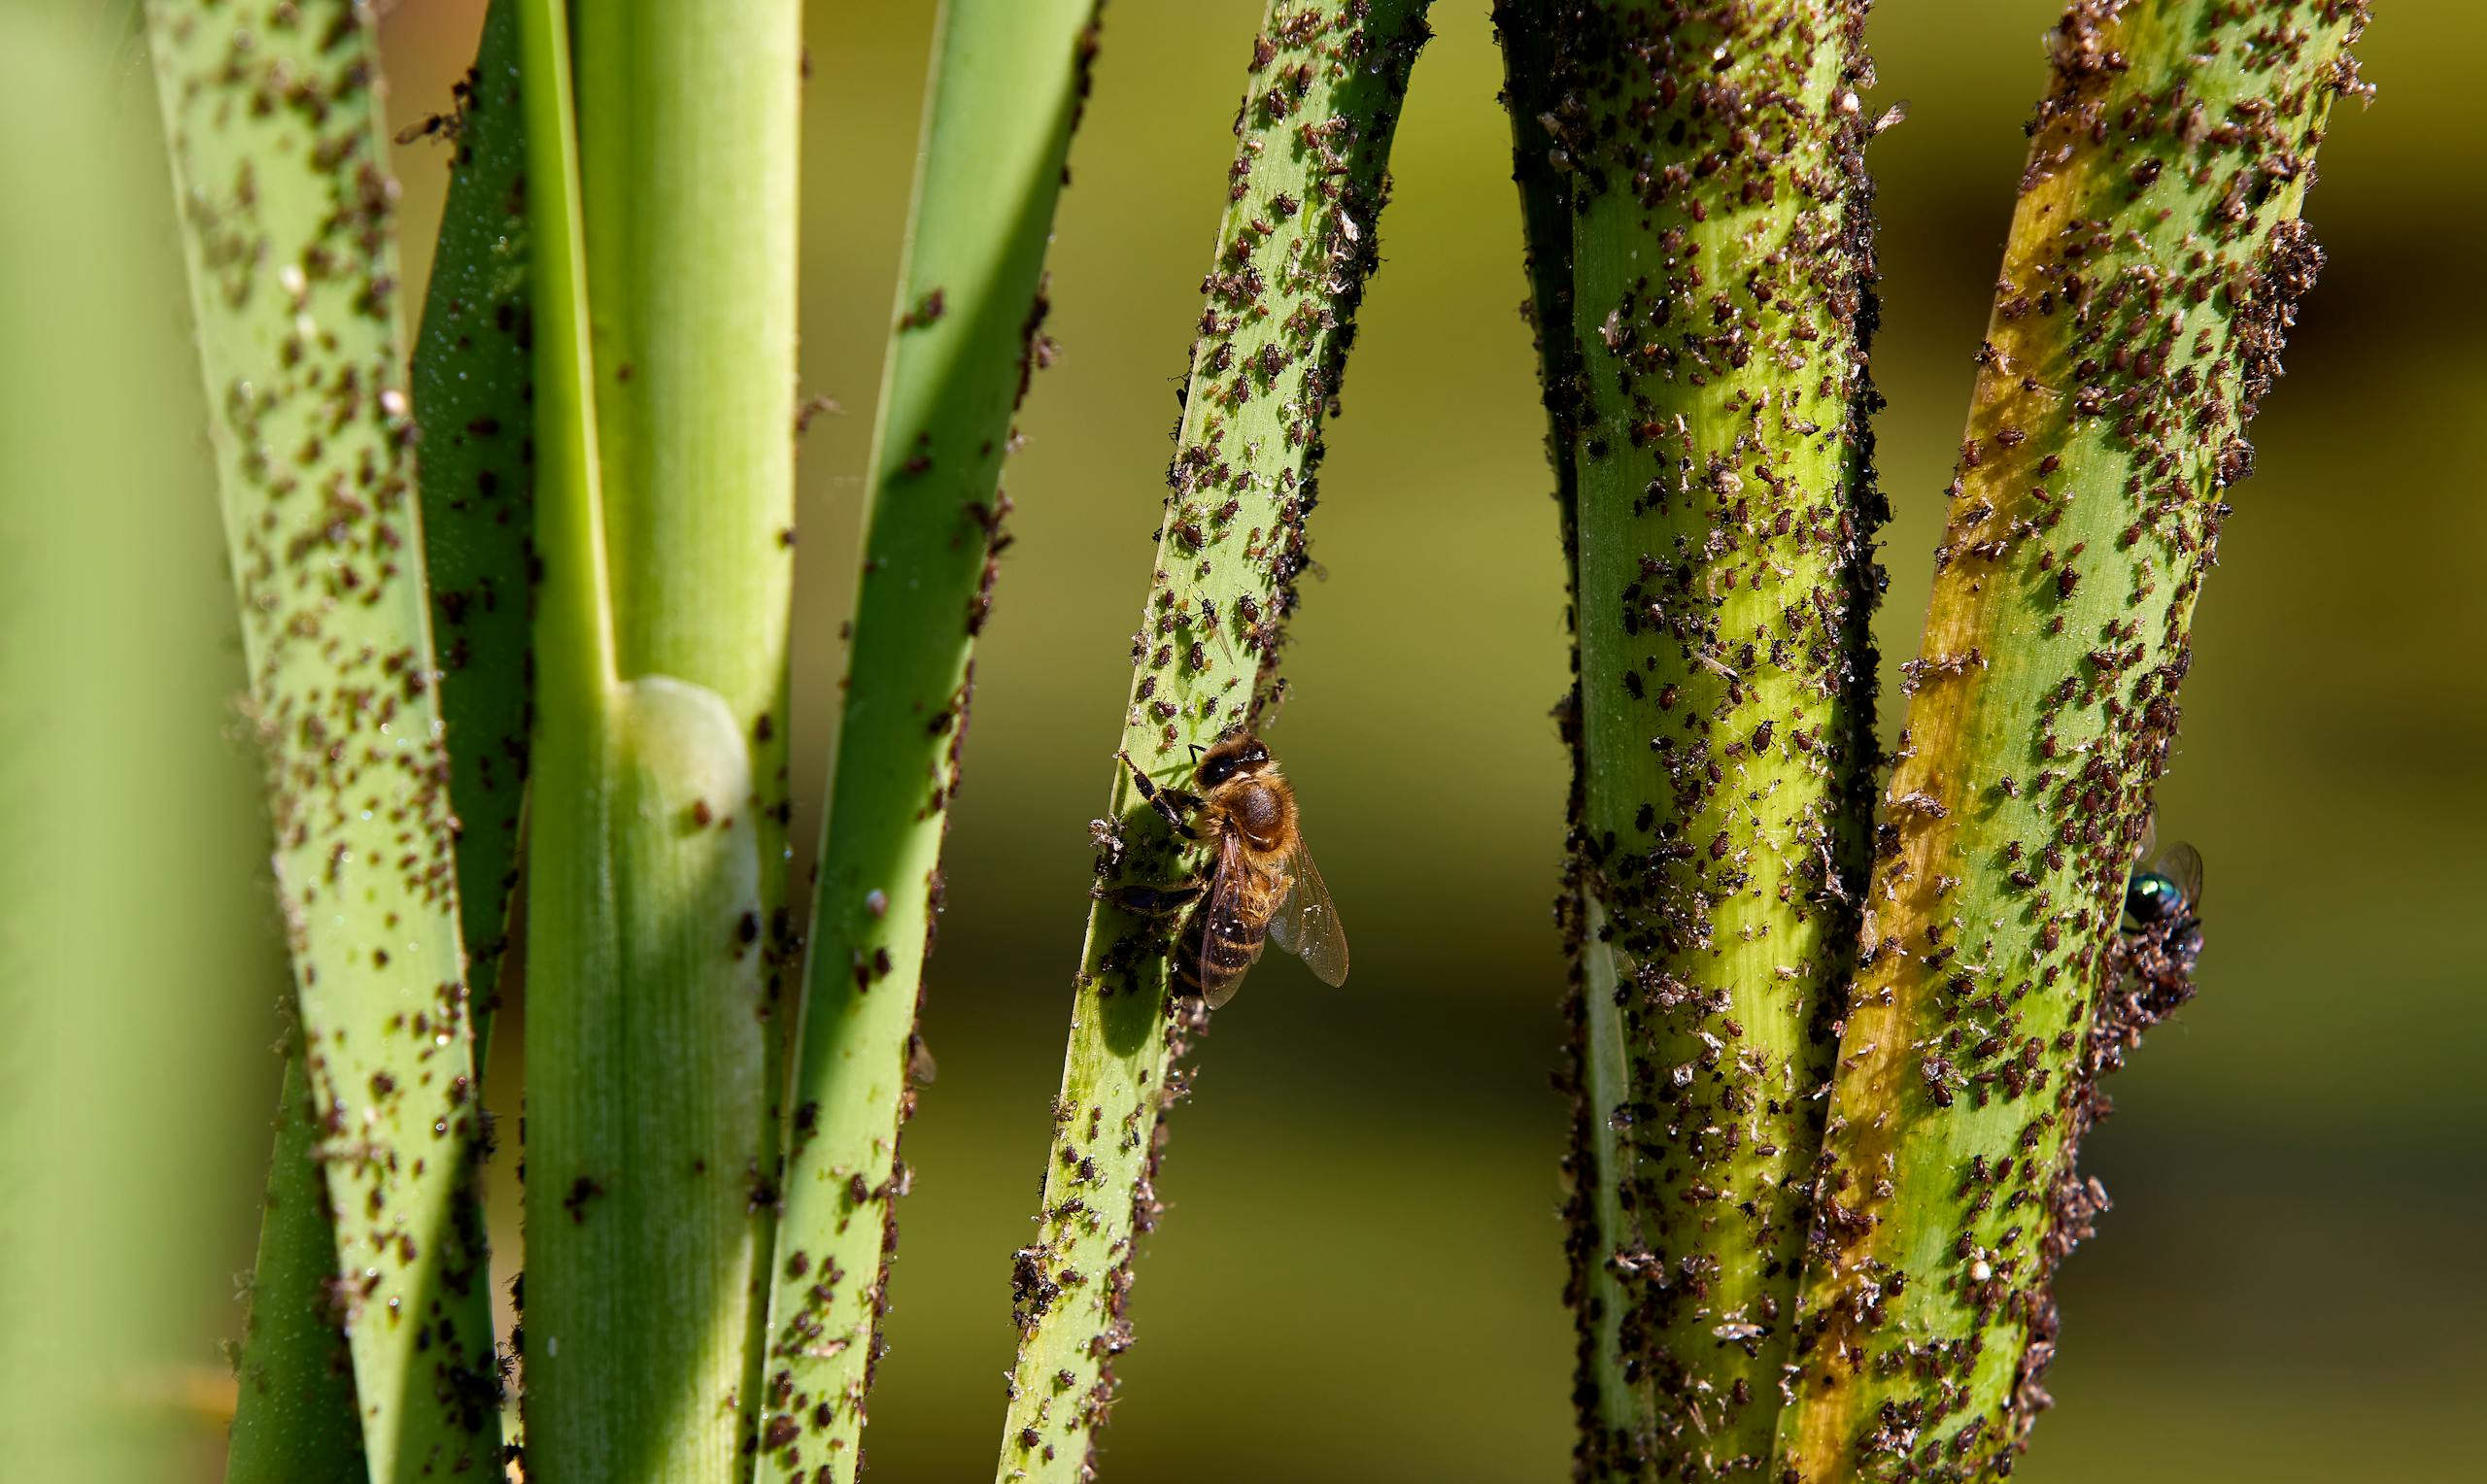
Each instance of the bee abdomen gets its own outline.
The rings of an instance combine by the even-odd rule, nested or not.
[[[1233,915],[1212,923],[1205,912],[1194,915],[1175,961],[1175,979],[1185,994],[1200,995],[1205,976],[1231,977],[1248,967],[1256,959],[1267,936],[1267,920]]]

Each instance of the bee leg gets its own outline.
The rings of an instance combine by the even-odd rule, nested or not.
[[[1196,794],[1171,788],[1159,789],[1125,752],[1118,749],[1116,756],[1127,765],[1144,801],[1164,819],[1175,831],[1185,838],[1197,840],[1201,837],[1184,817],[1186,811],[1198,808],[1201,801]]]
[[[1132,884],[1110,889],[1102,887],[1092,888],[1092,895],[1136,916],[1155,918],[1171,915],[1198,899],[1206,889],[1205,883],[1196,880],[1169,887]]]

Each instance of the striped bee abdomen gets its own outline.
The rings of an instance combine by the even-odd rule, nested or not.
[[[1258,958],[1267,940],[1270,918],[1285,893],[1285,873],[1247,867],[1232,890],[1214,896],[1190,916],[1175,960],[1175,977],[1181,993],[1205,996],[1212,1007],[1224,1003]]]

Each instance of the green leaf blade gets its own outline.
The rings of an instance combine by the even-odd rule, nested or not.
[[[914,1096],[908,1078],[949,801],[959,786],[976,638],[991,608],[1003,537],[999,479],[1016,410],[1039,352],[1043,263],[1095,40],[1095,0],[949,0],[937,20],[918,178],[870,462],[873,484],[817,883],[772,1295],[759,1469],[763,1477],[792,1479],[858,1455],[869,1379],[889,1300],[888,1260],[903,1174],[900,1136]]]
[[[1425,0],[1272,4],[1253,49],[1234,164],[1178,435],[1157,560],[1131,651],[1137,673],[1120,745],[1162,785],[1188,780],[1193,748],[1266,720],[1278,697],[1276,649],[1305,566],[1304,520],[1316,502],[1322,423],[1337,392],[1365,282],[1376,267],[1390,144],[1413,62],[1427,36]],[[1162,1119],[1181,1054],[1203,1012],[1169,993],[1170,922],[1149,922],[1101,899],[1091,907],[1035,1241],[1014,1257],[1013,1283],[1020,1334],[996,1477],[1069,1481],[1093,1476],[1095,1440],[1112,1397],[1111,1358],[1128,1345],[1135,1244],[1154,1224]],[[1205,852],[1174,840],[1116,763],[1109,818],[1101,824],[1099,889],[1173,884],[1199,874]]]
[[[517,16],[512,0],[495,0],[487,11],[478,51],[453,125],[451,182],[411,370],[417,424],[425,431],[419,474],[442,710],[449,744],[452,798],[460,821],[456,857],[480,1058],[486,1055],[507,935],[504,926],[514,887],[528,757],[530,629],[528,550],[533,531],[531,307],[525,194],[526,135],[519,92]]]
[[[2054,1268],[2099,1209],[2074,1165],[2078,1137],[2101,1111],[2097,1087],[2158,1012],[2131,1003],[2112,954],[2126,893],[2174,731],[2192,616],[2226,510],[2220,495],[2251,463],[2242,436],[2319,256],[2298,218],[2334,96],[2358,88],[2346,50],[2365,22],[2364,4],[2140,2],[2073,5],[2051,40],[2055,84],[2039,110],[1990,321],[1920,655],[1909,666],[1908,744],[1896,759],[1834,1083],[1776,1471],[1790,1479],[1986,1479],[2008,1473],[2046,1397],[2040,1381],[2055,1345]]]
[[[368,15],[337,3],[241,5],[211,13],[153,3],[146,14],[177,188],[250,679],[252,721],[267,763],[278,891],[292,952],[321,1161],[337,1225],[333,1294],[350,1341],[371,1478],[387,1480],[497,1466],[497,1391],[485,1256],[470,1185],[480,1115],[453,856],[455,831],[428,626],[391,209]]]

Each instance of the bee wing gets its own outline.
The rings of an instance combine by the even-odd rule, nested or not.
[[[1233,997],[1259,954],[1259,937],[1248,933],[1243,920],[1243,892],[1251,867],[1244,860],[1240,839],[1230,832],[1221,837],[1214,875],[1204,906],[1198,973],[1203,995],[1209,1008],[1221,1007]],[[1231,941],[1248,936],[1253,940],[1252,950],[1239,964],[1221,965],[1212,956],[1209,944],[1220,939]]]
[[[2198,852],[2189,844],[2180,842],[2167,848],[2158,859],[2155,867],[2178,885],[2189,912],[2197,914],[2200,908],[2204,872],[2203,861]]]
[[[1283,949],[1301,958],[1322,981],[1336,988],[1347,977],[1349,961],[1347,945],[1335,907],[1321,876],[1300,835],[1289,853],[1291,878],[1287,891],[1270,924],[1268,935]]]

